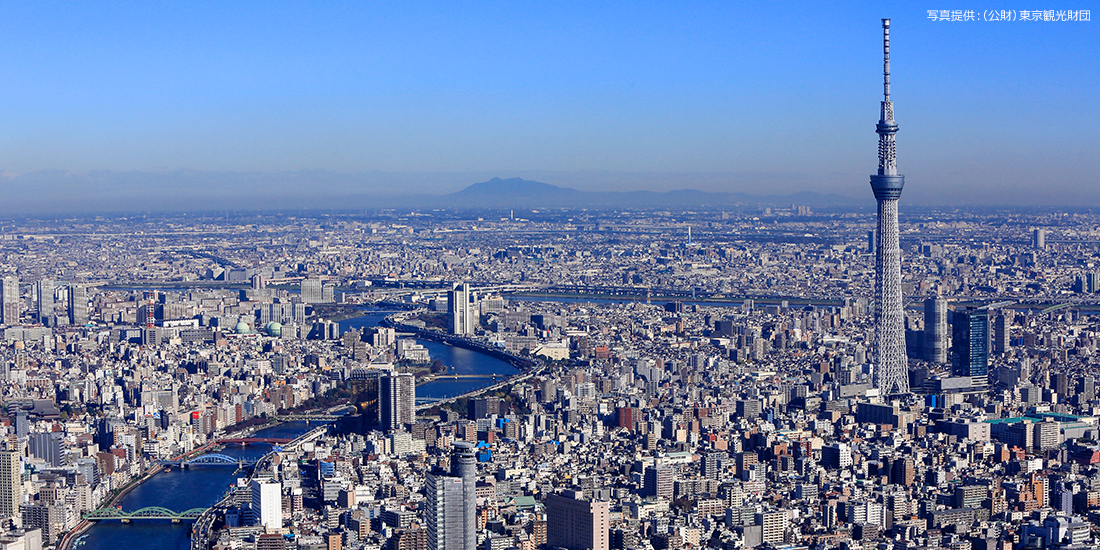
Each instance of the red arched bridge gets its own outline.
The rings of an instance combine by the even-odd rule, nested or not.
[[[293,439],[285,438],[274,438],[252,437],[245,437],[243,438],[226,438],[215,441],[215,444],[234,444],[243,445],[263,443],[276,445],[289,443]]]

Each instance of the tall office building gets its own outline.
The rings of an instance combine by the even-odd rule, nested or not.
[[[468,400],[467,415],[467,420],[477,420],[500,414],[500,398],[487,397],[489,398],[474,398]]]
[[[549,546],[565,548],[569,550],[609,550],[609,518],[610,510],[608,502],[598,502],[584,500],[582,491],[567,491],[562,494],[553,494],[548,497],[545,504],[547,516],[547,542]]]
[[[302,301],[308,304],[315,304],[323,302],[323,282],[318,279],[307,279],[301,281],[300,290]]]
[[[68,297],[68,313],[70,324],[78,326],[87,324],[89,320],[88,317],[88,304],[86,287],[79,285],[73,284],[69,286]]]
[[[61,467],[65,466],[67,457],[65,452],[64,439],[64,434],[57,432],[37,432],[29,434],[28,449],[30,456],[43,460],[51,466],[56,467]]]
[[[426,480],[425,522],[428,530],[428,550],[476,550],[476,463],[473,444],[465,442],[455,442],[453,446],[451,461],[451,475],[429,474]]]
[[[948,335],[947,302],[941,297],[937,296],[924,301],[924,320],[925,324],[924,347],[924,356],[927,361],[943,364],[948,361]]]
[[[647,467],[644,472],[643,485],[643,489],[646,496],[670,499],[673,497],[674,482],[674,476],[675,472],[672,466],[666,465],[652,467]]]
[[[952,315],[952,346],[953,368],[955,376],[987,376],[988,372],[989,340],[989,318],[987,310],[968,307],[964,309],[955,310]]]
[[[6,276],[0,282],[0,311],[0,315],[2,323],[8,325],[14,325],[19,323],[20,304],[19,279],[14,276]]]
[[[13,517],[19,513],[22,496],[22,477],[21,454],[18,450],[0,450],[0,518]]]
[[[883,19],[884,85],[884,99],[880,105],[880,120],[875,128],[879,138],[877,174],[870,177],[870,183],[878,205],[878,214],[876,254],[875,311],[875,348],[874,385],[885,395],[908,394],[908,367],[905,344],[898,218],[898,203],[904,184],[904,176],[897,173],[895,136],[898,127],[894,120],[893,107],[890,98],[889,19]]]
[[[54,300],[55,285],[53,281],[48,279],[41,279],[37,285],[37,317],[39,322],[45,326],[52,326],[54,321],[55,298]]]
[[[455,285],[448,295],[448,305],[451,321],[450,326],[452,334],[460,335],[464,335],[473,333],[474,327],[470,310],[470,294],[469,285],[465,283]]]
[[[254,479],[251,483],[251,509],[255,525],[271,529],[282,529],[282,495],[281,484],[271,479]]]
[[[412,424],[415,420],[415,381],[413,375],[408,373],[395,373],[381,377],[379,388],[379,423],[382,430],[392,430],[401,428],[404,424]]]

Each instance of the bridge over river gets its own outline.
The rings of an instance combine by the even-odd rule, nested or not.
[[[187,468],[193,466],[222,466],[249,467],[254,466],[256,462],[233,457],[227,455],[216,453],[208,453],[189,460],[161,460],[160,464],[168,466],[175,466],[183,468]]]
[[[183,521],[195,521],[205,512],[207,508],[194,508],[179,512],[162,507],[147,507],[132,511],[124,511],[118,508],[103,508],[83,514],[83,519],[89,521],[117,520],[126,523],[136,520],[167,520],[177,523]]]

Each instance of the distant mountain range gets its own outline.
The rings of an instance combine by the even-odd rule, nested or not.
[[[445,195],[424,195],[376,199],[373,204],[407,207],[418,205],[422,208],[683,208],[770,205],[844,206],[867,205],[870,201],[838,195],[803,192],[787,195],[753,195],[744,193],[710,192],[686,189],[663,192],[643,191],[619,192],[590,192],[517,178],[504,179],[494,178],[488,181],[473,184],[457,192]]]
[[[6,192],[0,214],[70,213],[183,212],[293,210],[355,210],[398,209],[402,210],[578,208],[601,209],[636,208],[732,208],[738,206],[873,206],[870,193],[858,199],[839,195],[805,192],[786,195],[753,195],[744,193],[708,192],[690,189],[667,191],[594,192],[517,178],[493,178],[449,194],[397,194],[404,190],[447,188],[447,182],[463,177],[458,174],[445,174],[424,181],[402,174],[346,174],[324,171],[264,173],[258,172],[211,172],[188,170],[152,172],[122,172],[103,170],[83,173],[48,170],[18,175],[0,172],[0,188]],[[617,184],[629,186],[629,179]],[[769,189],[767,183],[758,188]]]

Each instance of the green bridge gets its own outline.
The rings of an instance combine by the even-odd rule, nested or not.
[[[89,521],[117,520],[127,523],[136,519],[163,520],[169,520],[173,522],[190,521],[197,520],[207,508],[194,508],[179,512],[161,507],[146,507],[132,511],[125,511],[115,508],[103,508],[83,514],[83,519]]]

